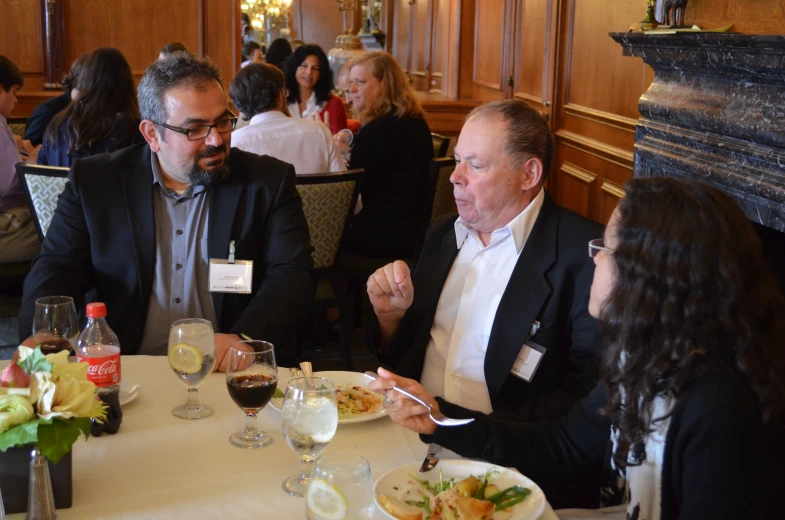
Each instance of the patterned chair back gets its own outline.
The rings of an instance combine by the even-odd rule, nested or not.
[[[58,198],[64,189],[67,182],[68,168],[18,163],[16,167],[18,176],[23,187],[35,224],[39,239],[43,241],[56,209]]]
[[[310,232],[311,244],[314,248],[312,255],[315,269],[331,268],[335,265],[340,251],[345,229],[354,212],[364,172],[361,168],[344,172],[297,175],[297,189],[301,197]]]
[[[18,117],[7,118],[7,122],[12,131],[13,134],[22,137],[25,135],[27,127],[27,118]]]
[[[457,212],[457,208],[453,194],[453,187],[449,179],[455,168],[455,162],[454,158],[442,158],[432,160],[431,169],[435,168],[438,171],[431,215],[431,221],[443,215]]]

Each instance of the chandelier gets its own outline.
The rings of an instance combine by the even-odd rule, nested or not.
[[[293,0],[243,0],[241,7],[242,11],[248,14],[251,21],[251,26],[256,30],[264,32],[269,32],[273,26],[282,25],[287,26],[289,9]]]

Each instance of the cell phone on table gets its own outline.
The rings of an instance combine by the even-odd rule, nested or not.
[[[29,157],[29,152],[25,150],[19,150],[20,155],[24,156],[25,157]]]

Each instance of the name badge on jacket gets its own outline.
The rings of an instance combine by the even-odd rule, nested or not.
[[[527,382],[531,382],[543,356],[546,349],[542,346],[528,339],[524,344],[522,349],[516,358],[510,373]],[[529,338],[535,335],[540,326],[540,322],[535,321],[529,334]]]
[[[228,259],[209,259],[209,288],[210,292],[250,294],[252,291],[252,277],[253,261],[243,260],[235,260],[234,256],[235,252],[235,248],[234,241],[230,241],[230,251]]]

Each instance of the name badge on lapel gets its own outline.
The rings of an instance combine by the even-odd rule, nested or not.
[[[235,241],[231,241],[229,247],[229,255],[228,259],[209,259],[209,288],[210,292],[214,292],[248,294],[252,293],[252,277],[253,261],[243,260],[235,260]]]
[[[517,377],[527,382],[531,382],[546,350],[544,347],[528,339],[524,344],[513,365],[511,373]],[[529,334],[529,338],[535,335],[540,326],[540,322],[535,321]]]

